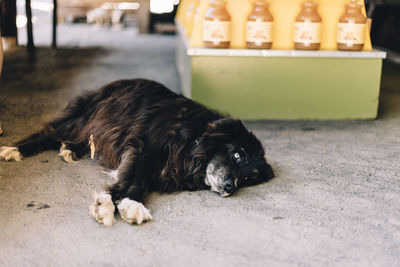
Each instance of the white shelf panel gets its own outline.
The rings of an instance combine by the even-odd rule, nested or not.
[[[331,51],[321,50],[315,51],[293,50],[280,50],[236,49],[213,49],[201,47],[189,47],[189,42],[186,36],[185,36],[183,27],[177,21],[178,34],[180,37],[186,48],[188,56],[225,56],[248,57],[283,57],[306,58],[304,57],[313,58],[365,58],[382,59],[386,58],[386,52],[375,49],[371,51],[359,51],[355,52],[347,51],[336,51],[338,50]]]
[[[375,49],[371,51],[359,51],[355,52],[345,51],[325,51],[321,50],[315,51],[285,50],[267,50],[245,49],[212,49],[200,47],[189,47],[187,50],[187,54],[190,56],[225,56],[248,57],[291,57],[304,58],[304,57],[321,58],[379,58],[383,59],[386,58],[386,52],[380,51]]]

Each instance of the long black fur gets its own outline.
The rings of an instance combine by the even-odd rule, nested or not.
[[[159,83],[141,79],[122,80],[111,83],[98,90],[89,92],[77,97],[71,101],[60,116],[47,124],[42,130],[13,145],[26,157],[47,149],[58,149],[62,142],[79,157],[88,152],[88,139],[93,135],[97,159],[108,168],[119,169],[118,181],[108,188],[115,202],[127,197],[137,201],[143,202],[148,192],[155,190],[166,192],[178,190],[195,190],[209,188],[204,181],[207,164],[221,145],[230,142],[242,142],[250,153],[265,154],[259,142],[243,125],[241,121],[221,116],[220,114],[171,91]],[[270,167],[266,172],[268,177],[262,177],[266,180],[274,176]]]

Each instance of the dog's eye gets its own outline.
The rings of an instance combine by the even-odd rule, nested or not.
[[[240,154],[237,152],[235,153],[234,154],[234,159],[236,163],[240,163],[242,159],[241,158]]]

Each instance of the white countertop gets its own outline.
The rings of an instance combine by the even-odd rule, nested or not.
[[[382,59],[386,58],[386,52],[375,49],[371,51],[358,51],[354,52],[350,51],[324,50],[309,51],[301,50],[275,50],[253,49],[216,49],[201,47],[190,47],[189,42],[187,38],[184,33],[183,29],[179,22],[177,22],[178,34],[180,35],[180,39],[184,42],[187,52],[187,56],[226,56],[249,57],[279,57],[318,58],[373,58],[377,59],[378,58]]]
[[[302,58],[306,57],[321,58],[379,58],[383,59],[386,58],[386,53],[375,49],[371,51],[359,51],[355,52],[347,51],[331,51],[319,50],[315,51],[293,50],[279,50],[237,49],[213,49],[201,47],[189,47],[187,50],[187,54],[190,56],[226,56],[249,57],[297,57]]]

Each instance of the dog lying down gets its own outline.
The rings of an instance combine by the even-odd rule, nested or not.
[[[142,204],[150,191],[170,192],[180,190],[198,190],[211,189],[223,197],[229,196],[241,187],[259,184],[274,177],[273,171],[266,161],[263,148],[259,140],[245,128],[240,120],[225,117],[205,107],[171,91],[159,83],[141,79],[122,80],[111,83],[98,90],[89,92],[77,97],[71,101],[59,117],[48,123],[38,132],[8,147],[0,147],[0,161],[17,161],[45,150],[60,149],[60,154],[66,162],[74,162],[90,151],[91,157],[99,160],[106,167],[117,171],[112,173],[117,177],[117,181],[102,192],[95,195],[94,203],[89,207],[90,214],[100,223],[110,227],[114,222],[115,205],[123,220],[127,222],[140,224],[153,218],[150,213]]]

